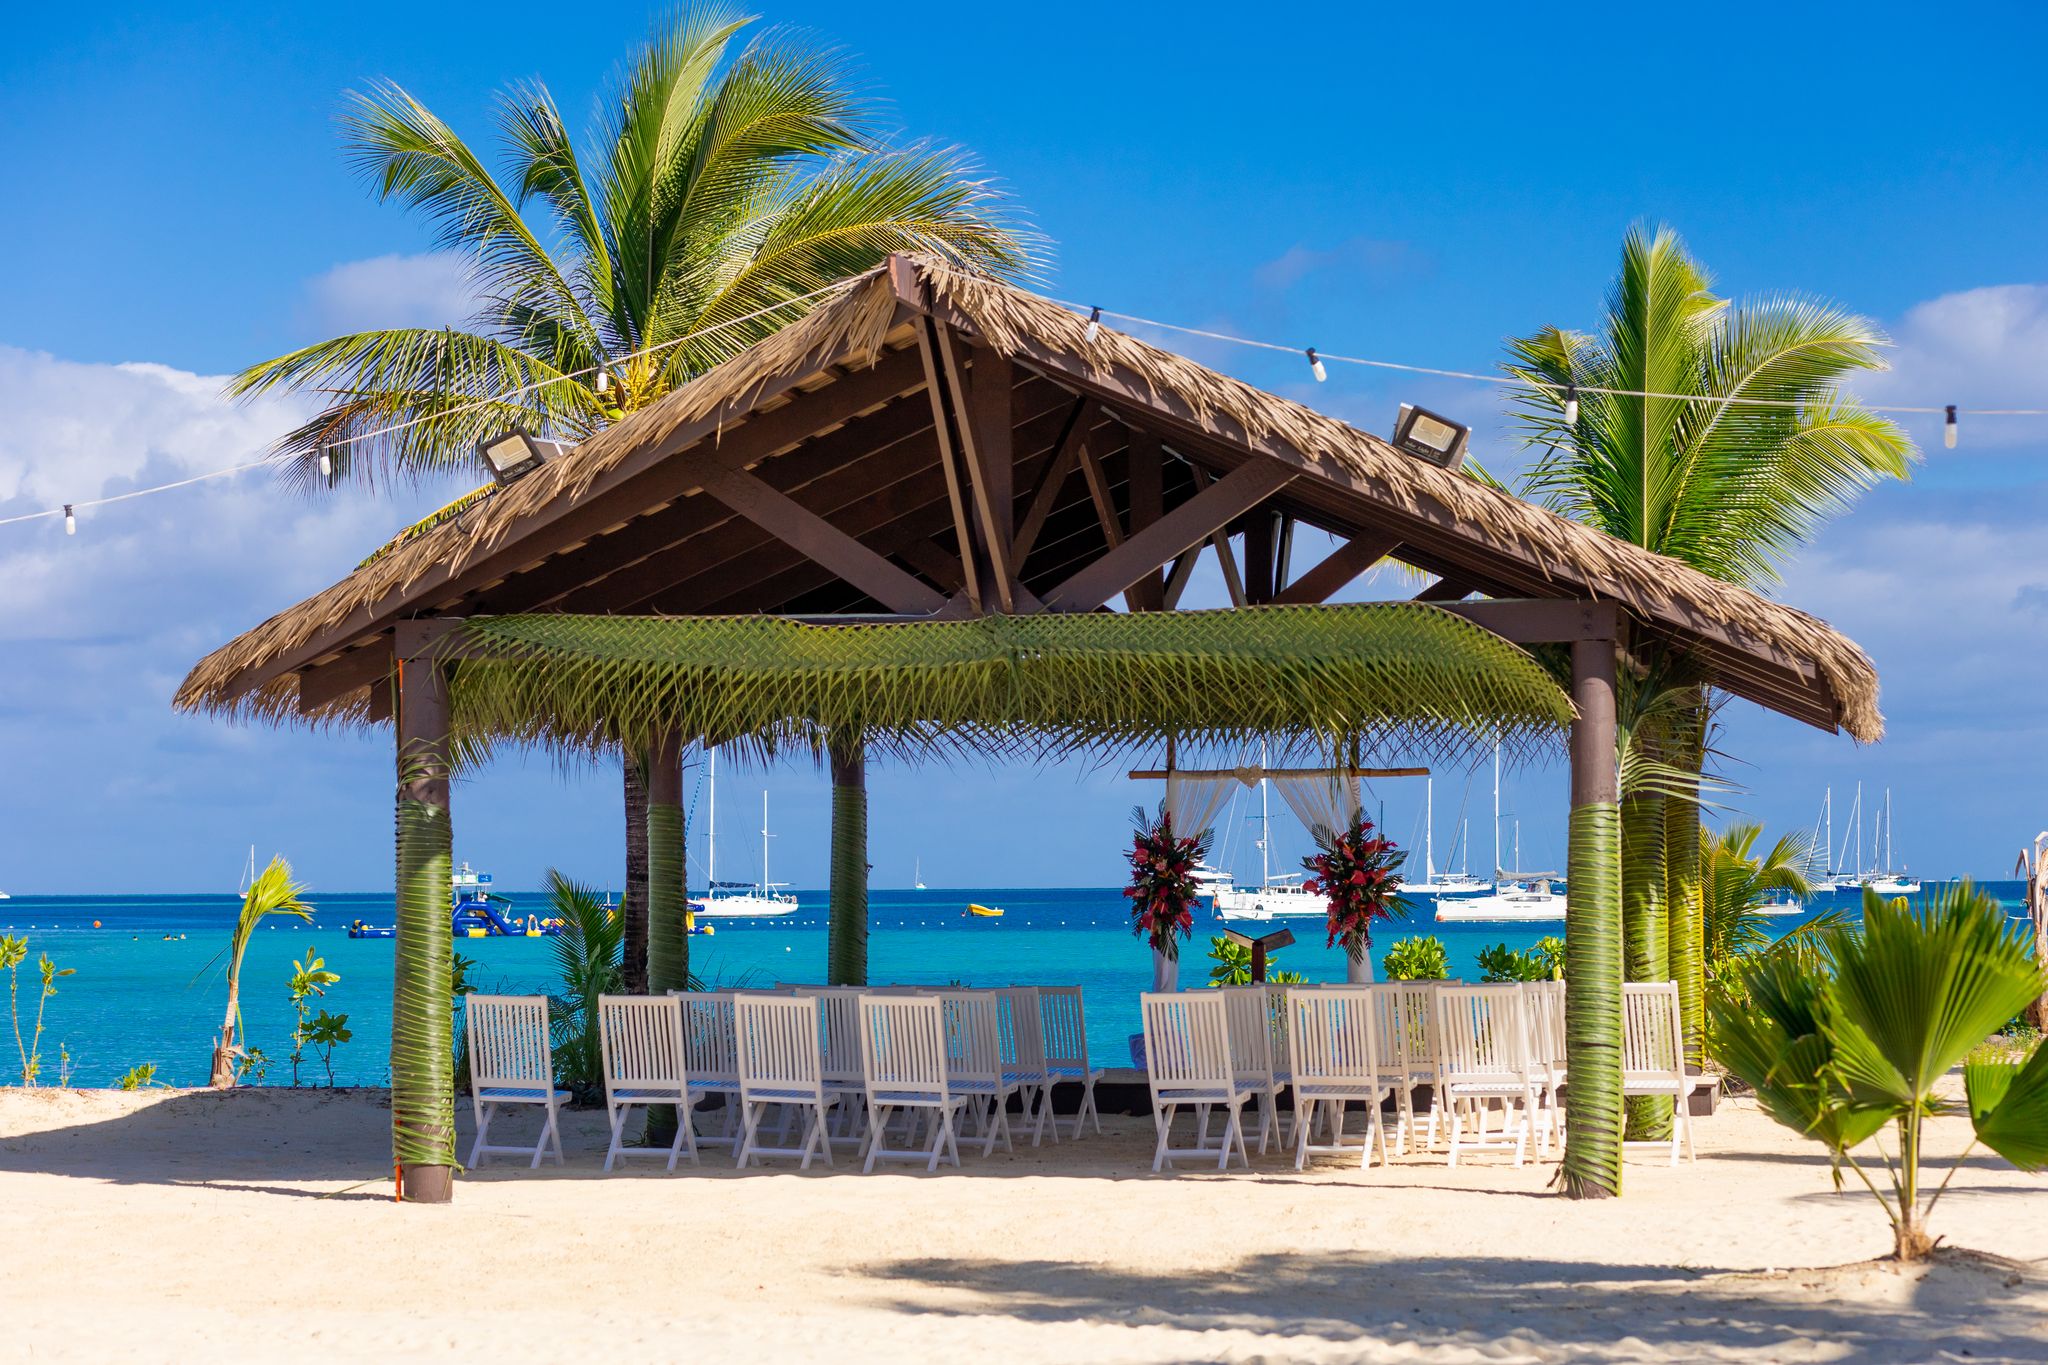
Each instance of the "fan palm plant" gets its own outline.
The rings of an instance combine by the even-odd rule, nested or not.
[[[1857,372],[1880,368],[1884,338],[1873,323],[1825,304],[1797,298],[1770,298],[1737,306],[1714,294],[1706,272],[1671,231],[1635,229],[1624,240],[1620,270],[1597,336],[1550,327],[1509,343],[1508,372],[1523,382],[1513,393],[1528,441],[1542,449],[1528,477],[1528,492],[1566,515],[1723,580],[1764,588],[1776,581],[1778,564],[1825,520],[1878,480],[1905,477],[1916,449],[1896,424],[1857,405],[1839,386]],[[1617,848],[1629,852],[1632,942],[1610,943],[1622,927],[1582,895],[1570,934],[1602,940],[1580,948],[1590,962],[1629,959],[1635,975],[1678,979],[1693,1060],[1703,1052],[1697,867],[1691,857],[1698,822],[1695,794],[1678,792],[1624,802]],[[1691,704],[1632,737],[1648,755],[1695,772],[1704,760],[1708,697],[1675,659],[1666,662],[1667,687],[1690,692]],[[1567,1188],[1577,1193],[1616,1192],[1620,1181],[1620,1148],[1611,1142],[1578,1143],[1567,1157]],[[1619,1104],[1619,1086],[1581,1086],[1582,1103]],[[1606,1008],[1605,990],[1582,990],[1573,997],[1577,1012]],[[1586,1016],[1570,1026],[1574,1037],[1606,1036],[1603,1022]]]
[[[249,942],[260,922],[273,915],[311,921],[312,908],[300,899],[307,887],[293,881],[290,866],[281,855],[275,856],[248,886],[225,953],[226,963],[227,1002],[223,1022],[211,1058],[210,1085],[221,1090],[235,1085],[237,1059],[241,1054],[242,1020],[239,1005],[240,972]]]
[[[1917,1261],[1934,1248],[1926,1224],[1949,1180],[1979,1142],[2027,1171],[2048,1169],[2048,1048],[2024,1062],[2011,1055],[1970,1055],[2044,985],[2043,972],[1995,899],[1966,882],[1944,887],[1916,908],[1865,892],[1862,931],[1839,927],[1822,934],[1822,955],[1766,953],[1744,966],[1740,996],[1715,990],[1711,1004],[1723,1056],[1772,1118],[1827,1145],[1840,1184],[1845,1170],[1856,1176],[1884,1208],[1893,1226],[1897,1258]],[[1925,1120],[1959,1108],[1936,1088],[1964,1060],[1964,1106],[1973,1126],[1973,1141],[1930,1196],[1923,1180]],[[1876,1143],[1884,1187],[1857,1153],[1889,1126],[1895,1130],[1895,1153]]]
[[[516,425],[576,441],[643,407],[796,318],[827,289],[902,250],[932,254],[957,267],[1015,277],[1031,268],[1038,243],[958,152],[929,147],[887,148],[878,136],[874,106],[853,92],[844,59],[777,31],[740,44],[751,18],[710,6],[667,21],[623,68],[588,139],[573,138],[545,86],[524,84],[504,91],[495,116],[504,165],[497,173],[455,130],[402,87],[384,82],[350,96],[342,121],[347,152],[378,196],[419,212],[433,227],[439,247],[467,261],[479,309],[467,328],[386,328],[338,336],[249,367],[230,382],[236,397],[282,389],[318,392],[324,407],[276,447],[287,482],[311,491],[482,473],[475,442]],[[684,919],[679,904],[653,916],[639,895],[681,898],[681,887],[646,888],[645,785],[626,779],[628,923],[674,932]],[[488,486],[465,495],[404,533],[415,534],[488,494]],[[636,975],[647,945],[631,943]]]
[[[1755,849],[1763,828],[1755,823],[1734,823],[1717,835],[1701,829],[1702,957],[1710,979],[1718,976],[1740,958],[1767,950],[1773,941],[1768,922],[1761,910],[1777,896],[1806,897],[1813,891],[1804,873],[1810,859],[1805,836],[1794,833],[1782,837],[1760,855]]]
[[[547,877],[550,917],[561,921],[561,931],[550,938],[558,976],[558,989],[548,997],[557,1082],[572,1091],[579,1101],[586,1101],[603,1086],[599,996],[623,991],[623,921],[594,890],[550,868]]]

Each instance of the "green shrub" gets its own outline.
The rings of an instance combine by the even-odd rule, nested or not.
[[[1402,938],[1389,946],[1383,961],[1383,970],[1388,980],[1446,980],[1450,976],[1447,950],[1442,940],[1434,936],[1421,935]]]
[[[1503,943],[1483,950],[1476,957],[1482,972],[1482,981],[1488,983],[1532,982],[1552,979],[1554,970],[1541,945],[1529,951],[1513,950]]]

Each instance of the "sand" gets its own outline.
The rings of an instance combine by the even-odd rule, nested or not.
[[[9,1360],[198,1359],[384,1360],[417,1354],[506,1362],[573,1359],[838,1361],[997,1358],[1029,1361],[2048,1360],[2048,1177],[2028,1177],[1981,1153],[1969,1159],[1935,1218],[1947,1240],[2005,1260],[1952,1256],[1914,1274],[1870,1262],[1890,1249],[1887,1225],[1866,1192],[1835,1193],[1823,1155],[1737,1100],[1698,1126],[1700,1162],[1676,1169],[1632,1157],[1625,1200],[1575,1204],[1545,1193],[1556,1166],[1487,1156],[1455,1170],[1420,1156],[1365,1171],[1332,1162],[1298,1175],[1279,1157],[1255,1158],[1251,1172],[1149,1175],[1149,1121],[1110,1117],[1105,1137],[985,1160],[969,1155],[965,1173],[735,1172],[724,1154],[670,1176],[652,1162],[602,1175],[603,1115],[568,1115],[565,1169],[493,1165],[463,1178],[449,1207],[391,1202],[384,1096],[376,1091],[104,1092],[0,1090],[0,1337]],[[1934,1124],[1937,1150],[1960,1151],[1967,1121]]]

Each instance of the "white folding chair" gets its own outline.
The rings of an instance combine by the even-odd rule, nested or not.
[[[1218,1171],[1226,1168],[1233,1152],[1246,1167],[1250,1166],[1243,1139],[1241,1107],[1254,1092],[1239,1084],[1231,1053],[1226,1000],[1215,991],[1143,993],[1141,1003],[1149,1087],[1157,1137],[1153,1171],[1186,1157],[1215,1157]],[[1169,1143],[1176,1110],[1185,1106],[1195,1109],[1195,1145],[1177,1148]],[[1227,1111],[1227,1123],[1217,1144],[1209,1145],[1209,1112],[1220,1105]]]
[[[1562,1147],[1564,1129],[1561,1092],[1566,1080],[1564,1012],[1566,984],[1561,979],[1524,983],[1529,1022],[1530,1055],[1528,1059],[1532,1077],[1536,1081],[1541,1123],[1537,1128],[1539,1153],[1547,1154],[1552,1135]]]
[[[968,1113],[977,1120],[983,1140],[983,1156],[991,1156],[999,1135],[1006,1151],[1014,1150],[1007,1112],[1009,1097],[1018,1093],[1019,1085],[1007,1077],[1002,1056],[999,1014],[1001,1001],[995,992],[982,990],[950,990],[937,993],[946,1029],[948,1078],[951,1091],[969,1098]]]
[[[1031,1130],[1032,1146],[1039,1147],[1049,1129],[1057,1144],[1057,1126],[1051,1122],[1051,1077],[1048,1070],[1038,988],[1031,986],[1013,986],[997,989],[999,1000],[998,1024],[1005,1075],[1017,1085],[1024,1117]]]
[[[1050,1083],[1047,1088],[1046,1110],[1052,1112],[1052,1086],[1062,1083],[1077,1083],[1083,1087],[1073,1134],[1078,1141],[1085,1123],[1092,1121],[1095,1133],[1102,1133],[1094,1088],[1106,1071],[1090,1066],[1081,986],[1041,986],[1037,988],[1047,1073]],[[1052,1120],[1056,1130],[1056,1116]]]
[[[599,1023],[607,1114],[611,1135],[603,1169],[609,1172],[620,1155],[662,1155],[658,1149],[630,1149],[623,1147],[623,1127],[634,1109],[660,1104],[676,1107],[676,1136],[667,1153],[667,1170],[674,1171],[678,1157],[687,1152],[693,1165],[700,1163],[689,1110],[695,1100],[686,1081],[683,1012],[679,997],[599,995]]]
[[[827,1133],[828,1111],[834,1101],[823,1080],[818,1001],[814,997],[742,994],[734,996],[735,1039],[743,1126],[736,1165],[744,1169],[754,1158],[775,1156],[800,1157],[800,1168],[807,1170],[814,1154],[822,1155],[827,1165],[833,1165]],[[764,1146],[760,1140],[761,1124],[771,1106],[787,1106],[805,1125],[802,1146]]]
[[[1392,1086],[1385,1073],[1376,1027],[1381,1002],[1373,986],[1360,984],[1344,988],[1290,989],[1287,994],[1290,1052],[1294,1065],[1296,1169],[1304,1168],[1311,1154],[1357,1155],[1361,1169],[1368,1164],[1375,1144],[1383,1166],[1389,1161],[1381,1105]],[[1344,1123],[1347,1104],[1354,1100],[1364,1103],[1368,1114],[1366,1131],[1356,1146],[1344,1140]],[[1316,1111],[1325,1104],[1335,1106],[1328,1124],[1331,1140],[1326,1146],[1313,1143]]]
[[[550,1145],[557,1164],[563,1164],[557,1110],[571,1098],[569,1092],[554,1087],[547,1004],[544,996],[466,995],[465,1016],[470,1058],[476,1131],[467,1166],[478,1169],[489,1154],[531,1154],[530,1168],[537,1168]],[[488,1126],[502,1108],[515,1105],[539,1105],[546,1113],[539,1136],[532,1147],[489,1145],[487,1139]]]
[[[864,1089],[859,1001],[866,989],[861,987],[799,986],[791,988],[796,994],[815,998],[819,1003],[821,1033],[820,1042],[823,1080],[828,1091],[834,1092],[840,1102],[836,1111],[841,1117],[841,1131],[830,1135],[832,1142],[858,1146],[865,1140],[856,1129],[863,1111],[857,1102]]]
[[[1278,1119],[1280,1083],[1274,1073],[1269,988],[1262,984],[1216,988],[1226,1003],[1226,1015],[1233,1070],[1237,1084],[1251,1091],[1257,1097],[1261,1122],[1258,1147],[1263,1156],[1266,1152]]]
[[[684,1074],[692,1109],[714,1095],[721,1099],[719,1132],[694,1136],[695,1145],[736,1148],[738,1142],[740,1091],[735,1036],[733,993],[670,990],[667,995],[678,1000],[682,1018],[684,1049]]]
[[[948,1077],[948,1051],[943,1002],[934,996],[863,995],[858,1002],[859,1036],[868,1119],[864,1172],[871,1172],[878,1159],[925,1159],[928,1171],[935,1171],[942,1158],[960,1166],[954,1117],[967,1105],[967,1096],[951,1092]],[[929,1145],[894,1148],[886,1145],[891,1115],[900,1110],[932,1110]]]
[[[1624,1098],[1642,1096],[1670,1097],[1674,1109],[1672,1135],[1668,1141],[1624,1141],[1624,1148],[1668,1148],[1670,1165],[1678,1165],[1681,1140],[1688,1160],[1696,1160],[1690,1121],[1690,1095],[1697,1081],[1686,1072],[1677,983],[1624,983],[1624,1026],[1622,1091]]]
[[[1436,996],[1442,1099],[1451,1123],[1449,1165],[1456,1166],[1461,1150],[1479,1148],[1514,1151],[1516,1166],[1523,1165],[1536,1106],[1535,1087],[1528,1066],[1526,995],[1517,985],[1439,986]],[[1489,1105],[1497,1100],[1503,1107],[1502,1137],[1496,1141],[1486,1137],[1486,1118]],[[1470,1118],[1474,1127],[1474,1137],[1465,1137],[1465,1121]]]
[[[1271,1051],[1270,1060],[1276,1090],[1288,1088],[1292,1082],[1291,1047],[1288,1018],[1287,993],[1291,988],[1288,984],[1267,982],[1265,986]],[[1278,1111],[1276,1115],[1276,1135],[1283,1144],[1289,1141],[1289,1111]]]

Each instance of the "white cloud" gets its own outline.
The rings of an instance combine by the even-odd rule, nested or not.
[[[467,260],[456,253],[439,252],[409,255],[395,254],[338,264],[306,283],[302,322],[322,336],[381,328],[463,326],[478,310],[479,296]]]
[[[2004,284],[1948,294],[1912,307],[1896,325],[1890,370],[1860,379],[1855,387],[1870,403],[1921,406],[1960,405],[1964,448],[2040,448],[2048,444],[2048,418],[1970,417],[1970,408],[2048,408],[2048,284]],[[1902,418],[1922,434],[1923,445],[1934,446],[1939,416]]]

